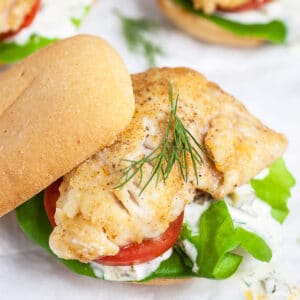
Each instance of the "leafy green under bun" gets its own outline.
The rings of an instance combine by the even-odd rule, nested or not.
[[[55,41],[55,39],[43,38],[44,37],[35,36],[35,35],[30,37],[30,38],[25,44],[21,45],[14,42],[13,41],[9,42],[0,42],[0,64],[9,64],[14,63],[23,59],[32,53],[42,48]]]
[[[198,226],[198,233],[193,233],[188,224],[184,223],[180,237],[180,242],[175,245],[171,257],[161,263],[158,269],[140,281],[146,281],[157,278],[171,278],[200,277],[216,279],[224,279],[229,277],[236,272],[243,259],[243,257],[234,253],[234,250],[241,248],[258,260],[265,262],[269,262],[272,256],[272,251],[264,240],[256,234],[245,229],[239,226],[235,227],[226,203],[223,199],[218,201],[213,201],[206,211],[201,216]],[[46,215],[43,203],[43,191],[16,209],[16,213],[19,225],[26,235],[33,241],[49,252],[53,256],[63,262],[66,267],[78,274],[92,277],[96,276],[90,264],[86,264],[73,260],[64,260],[57,257],[51,250],[48,243],[49,238],[52,228]],[[252,185],[258,197],[263,197],[265,201],[278,210],[286,205],[287,198],[290,194],[290,188],[294,185],[295,181],[287,169],[282,159],[280,159],[271,166],[269,174],[262,180],[253,181]],[[186,240],[196,248],[198,254],[195,262],[192,261],[185,252],[184,246],[182,241]],[[270,199],[274,196],[275,202]],[[278,193],[282,195],[277,197]],[[285,209],[285,217],[287,212]],[[259,183],[258,185],[253,182]]]
[[[195,9],[191,0],[171,0],[186,10],[196,15],[214,23],[219,26],[233,33],[238,36],[245,37],[249,37],[262,39],[269,42],[276,43],[284,43],[286,39],[287,33],[287,28],[284,22],[280,20],[275,20],[265,23],[261,23],[247,24],[234,21],[225,18],[225,17],[217,15],[209,15],[200,10]]]

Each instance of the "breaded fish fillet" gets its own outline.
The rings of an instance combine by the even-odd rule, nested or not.
[[[218,199],[230,193],[238,186],[247,182],[283,154],[287,144],[285,137],[268,128],[246,110],[242,104],[224,92],[216,85],[208,81],[200,74],[190,69],[182,68],[157,68],[132,76],[136,105],[136,112],[127,130],[120,134],[115,142],[99,152],[65,176],[61,185],[55,218],[57,224],[50,237],[50,246],[57,255],[63,258],[79,260],[85,262],[104,255],[116,255],[121,246],[148,238],[154,238],[162,234],[183,210],[185,205],[193,200],[197,189],[206,192]],[[205,146],[210,158],[202,153],[204,163],[198,166],[198,185],[196,182],[190,161],[190,176],[187,184],[182,180],[178,167],[174,168],[165,184],[153,180],[140,196],[139,176],[135,177],[121,189],[114,189],[122,173],[122,169],[129,164],[124,159],[137,160],[145,156],[158,146],[164,136],[170,111],[169,86],[171,81],[174,86],[174,95],[179,95],[178,114],[185,126],[201,144]],[[147,163],[143,169],[143,183],[150,176],[153,166]]]
[[[0,3],[0,34],[5,33],[11,31],[15,31],[19,29],[23,22],[27,14],[31,11],[33,6],[36,2],[36,0],[1,0]]]
[[[205,12],[208,13],[212,13],[219,7],[225,9],[233,9],[238,7],[244,4],[249,2],[249,0],[193,0],[194,7],[197,9],[201,9]]]

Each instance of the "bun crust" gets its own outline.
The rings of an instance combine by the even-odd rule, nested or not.
[[[171,0],[157,0],[158,5],[164,14],[171,20],[180,28],[185,31],[189,34],[196,38],[204,41],[209,43],[222,44],[227,46],[242,47],[254,47],[259,45],[265,42],[261,39],[238,36],[226,30],[210,21],[192,14],[188,12],[178,5],[177,5]]]
[[[134,110],[134,99],[130,76],[122,60],[113,48],[105,40],[87,35],[80,35],[53,44],[39,51],[0,75],[0,216],[10,211],[46,187],[99,150],[112,142],[120,132],[124,130],[131,120]]]

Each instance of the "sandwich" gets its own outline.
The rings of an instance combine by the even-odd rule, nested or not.
[[[130,77],[121,59],[112,47],[99,38],[91,36],[77,36],[46,47],[0,75],[0,94],[4,100],[0,113],[0,216],[15,208],[19,225],[26,235],[75,273],[107,280],[158,284],[196,277],[215,279],[225,279],[240,271],[245,261],[254,261],[256,269],[264,267],[275,258],[280,241],[280,225],[288,215],[287,203],[294,180],[287,168],[282,157],[287,145],[287,138],[266,126],[249,112],[240,102],[196,71],[186,68],[154,68]],[[15,77],[21,78],[16,86]]]
[[[277,44],[285,43],[287,35],[287,27],[285,22],[282,18],[282,13],[285,9],[282,5],[282,1],[270,0],[157,0],[158,6],[165,15],[179,27],[194,37],[206,42],[238,47],[254,47],[266,42]]]
[[[67,0],[63,1],[43,0],[2,0],[0,4],[0,64],[5,64],[14,63],[24,58],[33,52],[59,39],[74,35],[77,31],[82,21],[89,11],[94,0]]]

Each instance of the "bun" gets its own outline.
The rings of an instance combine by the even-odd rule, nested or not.
[[[114,141],[118,133],[124,130],[131,120],[134,110],[134,99],[130,76],[122,60],[113,48],[105,40],[87,35],[80,35],[53,44],[39,51],[0,75],[0,216],[13,209],[46,187],[99,150]]]
[[[238,47],[254,47],[259,45],[264,42],[262,39],[246,37],[241,37],[234,34],[226,30],[212,22],[205,19],[197,16],[185,10],[171,0],[157,0],[158,5],[165,15],[171,20],[180,28],[188,33],[194,37],[209,43],[223,44],[224,45]]]

